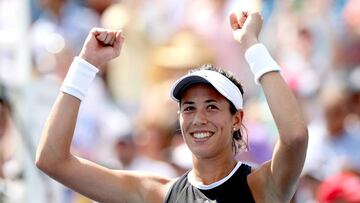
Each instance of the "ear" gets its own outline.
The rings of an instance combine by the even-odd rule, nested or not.
[[[234,118],[233,127],[237,129],[236,130],[240,129],[242,122],[244,114],[245,113],[241,110],[238,110],[233,116]]]
[[[179,120],[180,116],[181,110],[180,112],[181,108],[181,101],[179,101],[177,107],[177,117]]]

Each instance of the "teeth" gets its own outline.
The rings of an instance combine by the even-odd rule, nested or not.
[[[212,135],[208,132],[204,132],[202,133],[194,133],[193,135],[194,137],[199,139],[204,138],[210,137]]]

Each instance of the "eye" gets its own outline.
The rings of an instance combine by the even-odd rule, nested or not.
[[[215,110],[220,109],[215,105],[208,105],[208,107],[207,108],[211,110]]]
[[[182,111],[184,112],[188,112],[193,110],[196,109],[192,106],[186,106],[188,107],[184,107]]]

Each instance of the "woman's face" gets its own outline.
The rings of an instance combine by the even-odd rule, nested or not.
[[[199,158],[209,158],[224,155],[228,157],[229,153],[232,157],[232,134],[234,127],[239,130],[241,123],[241,113],[237,112],[234,116],[230,112],[230,103],[218,92],[211,86],[204,84],[196,84],[185,90],[183,94],[180,103],[180,113],[179,118],[183,136],[186,143],[194,155]]]

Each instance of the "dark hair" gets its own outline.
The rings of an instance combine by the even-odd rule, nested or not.
[[[6,87],[2,84],[0,82],[0,105],[2,105],[6,107],[10,110],[11,110],[11,106],[7,95]]]
[[[207,64],[195,69],[193,69],[189,71],[190,73],[201,70],[209,70],[217,72],[223,75],[231,81],[240,91],[242,96],[244,95],[244,91],[240,81],[230,72],[219,68],[214,67],[212,64]],[[245,139],[243,136],[242,129],[240,129],[233,132],[233,140],[232,147],[233,145],[234,154],[236,154],[241,150],[247,150],[248,148],[247,141],[247,135]],[[231,102],[227,99],[230,105],[230,112],[233,116],[238,111],[232,102]],[[244,125],[240,126],[245,130],[246,133],[246,129]]]

